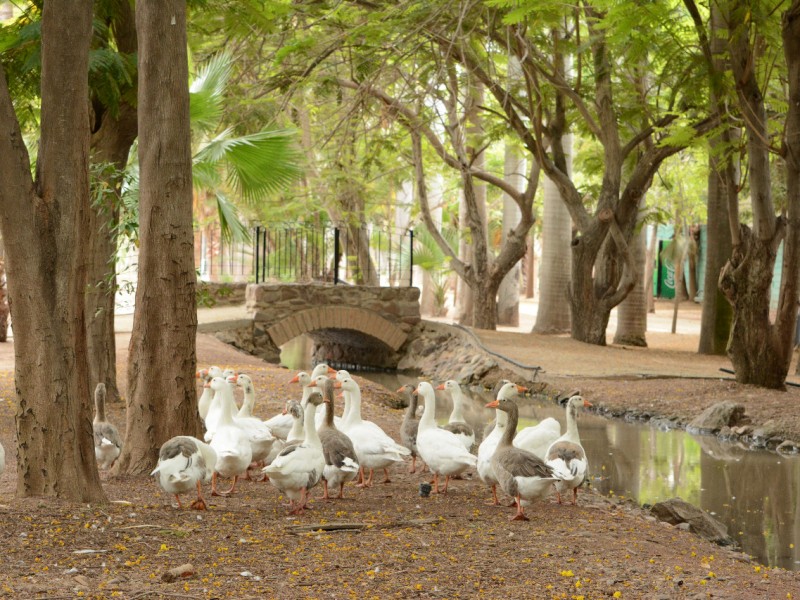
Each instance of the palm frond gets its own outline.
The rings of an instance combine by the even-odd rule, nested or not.
[[[237,209],[227,198],[222,192],[217,191],[215,195],[216,200],[221,232],[223,240],[228,243],[249,241],[250,237],[247,229],[240,219]]]
[[[300,176],[299,160],[300,154],[293,144],[294,131],[285,130],[269,130],[234,138],[228,137],[230,129],[217,136],[195,155],[195,161],[219,162],[225,161],[228,183],[241,197],[246,203],[252,203],[271,193],[277,192],[290,184]]]
[[[230,76],[232,65],[232,58],[229,52],[224,51],[213,56],[200,68],[190,86],[190,120],[195,131],[206,132],[214,131],[218,126],[223,115],[225,86]]]

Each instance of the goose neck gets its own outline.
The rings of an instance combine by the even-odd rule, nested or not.
[[[308,404],[304,410],[304,420],[303,418],[305,432],[304,443],[319,446],[321,443],[315,425],[315,418],[317,405],[312,404]]]
[[[507,411],[507,423],[500,442],[500,445],[507,446],[512,446],[518,423],[518,417],[519,409],[515,403],[511,403],[508,411]]]
[[[427,429],[436,427],[435,418],[435,396],[431,390],[427,390],[421,392],[424,397],[424,408],[423,413],[420,419],[419,427],[419,431],[423,431]]]
[[[348,425],[358,424],[362,422],[361,409],[361,394],[359,389],[344,391],[345,402],[349,404],[347,415],[347,421]]]
[[[462,408],[463,398],[460,390],[459,390],[452,394],[453,407],[449,418],[449,422],[465,422],[463,415]]]

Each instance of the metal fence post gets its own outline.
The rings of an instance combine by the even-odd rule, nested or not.
[[[409,287],[413,287],[413,267],[414,261],[413,248],[414,234],[413,229],[409,229],[409,242],[410,246],[409,251]]]
[[[340,232],[337,226],[334,230],[334,285],[337,285],[339,282],[339,262],[341,257],[340,240]]]
[[[260,283],[259,278],[260,273],[259,270],[259,258],[260,233],[261,227],[256,225],[255,232],[254,250],[255,264],[255,283]]]

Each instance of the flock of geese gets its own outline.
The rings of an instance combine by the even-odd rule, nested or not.
[[[556,490],[559,504],[563,494],[572,491],[572,503],[577,504],[577,490],[586,477],[588,462],[578,434],[577,412],[591,404],[576,394],[566,402],[566,430],[562,435],[560,423],[552,417],[517,432],[519,413],[516,398],[527,389],[507,380],[501,383],[495,400],[485,405],[496,412],[495,421],[489,424],[475,454],[476,433],[463,417],[467,399],[457,381],[450,380],[435,388],[449,393],[454,405],[448,424],[439,427],[435,420],[436,391],[431,383],[422,380],[416,387],[405,385],[398,391],[406,394],[410,400],[400,429],[401,443],[396,442],[376,424],[361,417],[361,389],[346,370],[336,371],[321,363],[311,373],[299,372],[291,381],[302,386],[300,398],[287,400],[283,412],[265,421],[253,416],[256,396],[252,380],[247,375],[213,366],[197,372],[204,388],[197,405],[206,430],[203,440],[188,436],[176,436],[161,446],[158,463],[152,472],[165,492],[173,494],[181,508],[180,495],[195,490],[198,495],[190,507],[203,510],[206,506],[201,485],[210,481],[212,495],[227,496],[235,493],[238,479],[250,479],[250,470],[254,468],[289,499],[290,514],[302,514],[308,502],[310,490],[322,482],[324,499],[329,499],[331,490],[338,491],[337,498],[343,497],[345,483],[357,480],[357,487],[371,487],[375,469],[383,470],[385,483],[390,481],[388,467],[411,458],[409,473],[416,472],[418,458],[431,473],[433,493],[447,493],[449,482],[474,467],[482,481],[491,487],[492,503],[498,505],[497,487],[515,499],[516,512],[511,520],[527,520],[523,506]],[[121,441],[117,430],[105,418],[104,403],[105,389],[99,385],[95,393],[95,446],[98,465],[108,469],[120,453]],[[218,477],[232,478],[231,488],[222,491],[217,488]],[[345,401],[342,416],[336,416],[337,389]],[[236,404],[234,389],[236,385],[244,391],[241,407]],[[420,398],[424,409],[420,419],[416,415]]]

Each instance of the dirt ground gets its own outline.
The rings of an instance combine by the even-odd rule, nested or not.
[[[420,498],[418,488],[428,477],[396,466],[390,483],[363,490],[346,486],[345,499],[326,503],[316,498],[305,516],[289,516],[277,491],[268,483],[244,482],[235,497],[210,499],[209,511],[178,510],[150,477],[104,477],[108,505],[72,505],[49,500],[15,499],[13,374],[7,362],[8,344],[0,351],[0,435],[9,463],[0,481],[0,524],[5,537],[0,570],[0,598],[199,598],[555,598],[578,599],[617,598],[677,599],[690,598],[761,599],[800,598],[800,574],[758,565],[741,553],[716,546],[676,528],[658,522],[634,505],[581,490],[578,506],[557,505],[552,498],[529,507],[530,522],[508,522],[513,509],[486,506],[490,491],[476,478],[453,482],[449,495]],[[754,421],[776,417],[787,403],[797,401],[797,391],[769,392],[719,380],[718,359],[705,359],[685,350],[664,348],[634,349],[586,347],[563,337],[524,336],[516,332],[480,333],[486,345],[525,364],[545,367],[544,378],[555,388],[578,388],[599,407],[634,407],[660,414],[693,415],[720,398],[742,400]],[[255,413],[263,417],[275,414],[286,398],[299,396],[299,390],[288,383],[293,373],[242,354],[206,335],[198,335],[198,363],[232,367],[252,375],[259,400]],[[363,380],[364,414],[396,438],[403,413],[369,401],[377,392],[376,385]],[[166,570],[187,563],[191,563],[193,576],[170,583],[161,580]],[[124,380],[126,334],[118,335],[120,381]],[[119,425],[124,423],[123,406],[111,406],[109,418]],[[679,375],[681,379],[642,379],[636,374]],[[795,416],[780,415],[794,432],[800,431]],[[332,531],[312,530],[343,523],[355,529]]]

